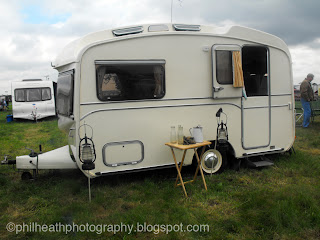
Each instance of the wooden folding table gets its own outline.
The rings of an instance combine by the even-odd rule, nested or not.
[[[207,190],[206,182],[204,176],[201,166],[200,160],[204,152],[206,146],[211,144],[211,142],[207,141],[203,141],[205,142],[187,145],[181,145],[174,143],[165,143],[165,145],[169,146],[171,150],[175,164],[178,173],[175,184],[175,187],[181,185],[184,191],[186,197],[188,197],[185,187],[185,184],[195,181],[199,170],[200,170],[201,175],[205,189]],[[194,176],[192,180],[185,182],[184,182],[182,178],[181,173],[182,168],[186,153],[188,149],[194,149],[195,154],[197,161],[197,168]],[[184,151],[180,165],[180,168],[178,165],[174,151],[174,148],[179,149]],[[200,159],[198,155],[197,150],[198,148],[202,147],[202,151],[200,157]],[[178,185],[177,183],[180,178],[180,182]]]

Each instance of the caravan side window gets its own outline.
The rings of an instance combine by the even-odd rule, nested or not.
[[[151,60],[147,61],[144,60],[140,61],[96,61],[96,70],[97,96],[100,101],[127,100],[156,99],[162,98],[165,94],[165,67],[164,69],[165,61],[163,60]]]
[[[73,113],[73,89],[74,75],[73,70],[65,72],[59,74],[58,78],[57,87],[57,113],[65,116],[71,116]]]
[[[248,97],[253,96],[268,96],[268,66],[268,48],[261,46],[244,46],[242,49],[242,59],[243,69],[244,81],[246,93]]]
[[[233,72],[232,55],[232,51],[222,50],[217,50],[216,53],[216,74],[217,82],[220,84],[233,84]]]

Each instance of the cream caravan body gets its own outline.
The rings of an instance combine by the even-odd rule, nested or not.
[[[215,142],[217,131],[216,113],[221,108],[227,116],[228,138],[223,161],[233,161],[251,156],[284,152],[289,150],[293,144],[295,136],[293,86],[290,53],[285,43],[277,37],[255,30],[237,26],[226,29],[219,29],[209,26],[174,24],[161,24],[157,25],[146,25],[96,32],[68,44],[52,65],[59,71],[57,95],[59,120],[59,127],[68,133],[70,148],[78,167],[89,177],[95,177],[117,172],[124,172],[169,166],[173,165],[171,153],[164,144],[170,140],[170,126],[184,126],[184,134],[189,136],[188,129],[200,125],[203,129],[204,139]],[[83,168],[84,135],[90,135],[92,152],[95,163],[91,168]],[[232,52],[240,52],[240,62],[244,79],[244,88],[234,87],[235,73],[235,61]],[[193,155],[186,155],[185,164],[191,164]]]

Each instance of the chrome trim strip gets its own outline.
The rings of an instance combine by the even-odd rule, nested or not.
[[[149,59],[151,60],[97,60],[96,59],[95,64],[104,65],[136,65],[141,64],[146,65],[151,64],[149,65],[160,64],[164,64],[167,62],[164,60],[155,60]]]
[[[208,99],[212,100],[212,97],[209,97],[205,98],[189,98],[165,99],[149,99],[133,100],[115,101],[110,101],[92,102],[80,103],[80,105],[86,105],[103,104],[109,104],[118,103],[116,104],[123,103],[132,103],[143,102],[147,102],[168,101],[173,101],[190,100],[204,100]]]
[[[289,93],[284,93],[286,94],[274,94],[270,95],[273,97],[280,96],[290,96],[293,94]]]
[[[265,108],[269,108],[269,106],[254,106],[252,107],[244,107],[243,109],[247,110],[248,109],[254,109]],[[271,108],[280,107],[287,107],[290,105],[288,104],[284,104],[282,105],[272,105]]]
[[[123,173],[137,172],[150,170],[153,169],[157,169],[166,168],[175,167],[175,164],[173,163],[174,164],[157,165],[158,166],[147,167],[132,169],[116,171],[115,172],[113,168],[111,171],[100,172],[96,172],[95,175],[98,176],[107,175],[111,175]]]
[[[284,105],[273,105],[272,108],[283,107],[288,107],[291,105],[287,104],[282,104]]]
[[[92,111],[89,112],[80,118],[80,122],[81,121],[90,115],[94,113],[100,112],[103,111],[114,111],[129,110],[148,109],[162,108],[181,107],[185,107],[204,106],[210,106],[219,105],[217,106],[225,105],[229,105],[234,106],[240,109],[241,109],[238,105],[230,103],[205,103],[201,104],[190,104],[172,105],[153,106],[135,107],[116,108],[103,109],[99,109]]]

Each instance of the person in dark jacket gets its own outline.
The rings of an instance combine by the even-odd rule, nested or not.
[[[314,95],[313,90],[311,84],[312,79],[313,81],[314,75],[310,73],[309,73],[300,86],[301,100],[299,101],[301,101],[304,112],[303,117],[303,127],[305,128],[309,127],[311,114],[311,108],[310,101],[313,101],[314,99]]]

